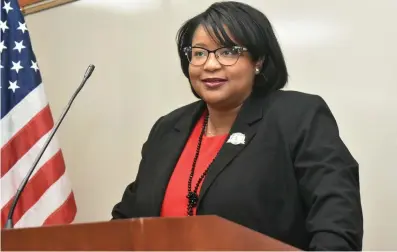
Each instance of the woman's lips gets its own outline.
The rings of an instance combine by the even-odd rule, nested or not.
[[[206,86],[210,88],[215,88],[219,87],[223,85],[227,82],[227,79],[219,78],[204,78],[206,79],[202,79],[202,81],[205,85]]]

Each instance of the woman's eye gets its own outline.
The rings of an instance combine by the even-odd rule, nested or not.
[[[199,57],[205,56],[205,53],[201,51],[197,51],[199,52],[194,52],[194,56]]]

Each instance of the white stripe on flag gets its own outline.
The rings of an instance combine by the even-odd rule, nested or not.
[[[67,177],[67,173],[65,172],[45,193],[22,217],[16,224],[15,222],[15,227],[30,227],[39,226],[43,225],[44,221],[62,205],[66,200],[71,192],[71,187],[70,182]]]
[[[5,116],[0,120],[1,138],[1,148],[33,118],[35,117],[37,113],[41,111],[48,103],[46,100],[43,83],[38,86],[38,87],[33,90],[18,104]]]

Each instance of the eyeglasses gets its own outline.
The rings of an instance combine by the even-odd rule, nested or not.
[[[221,65],[228,66],[234,65],[238,60],[242,53],[248,51],[248,49],[240,46],[226,47],[219,48],[215,50],[210,50],[200,47],[194,47],[188,46],[183,49],[186,56],[191,65],[200,66],[206,63],[210,53],[214,53],[218,61]]]

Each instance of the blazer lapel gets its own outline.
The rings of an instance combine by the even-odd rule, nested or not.
[[[159,156],[153,158],[157,158],[156,167],[156,173],[153,181],[156,185],[153,189],[153,196],[152,201],[154,213],[156,215],[160,215],[161,207],[167,186],[173,171],[189,137],[195,125],[204,111],[205,107],[205,102],[199,101],[192,105],[193,109],[187,109],[185,113],[180,118],[168,134],[164,135],[159,144],[162,145],[159,151]]]
[[[250,97],[242,107],[233,125],[226,141],[223,145],[214,161],[213,162],[203,182],[200,192],[199,203],[198,201],[198,208],[200,203],[209,188],[216,178],[238,154],[250,143],[256,132],[258,124],[256,122],[263,118],[263,101],[259,98]],[[238,135],[243,136],[243,138],[237,137],[235,142],[231,136],[236,136]],[[241,142],[245,135],[244,143]]]

